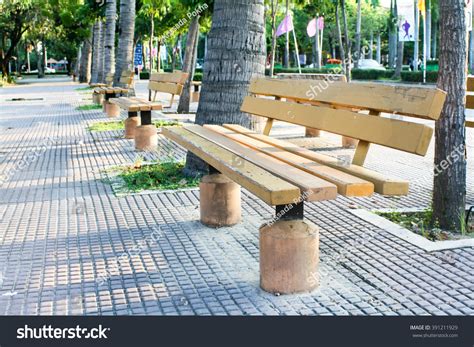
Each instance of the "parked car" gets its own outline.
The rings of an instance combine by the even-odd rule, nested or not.
[[[371,69],[372,70],[386,70],[385,67],[380,64],[375,60],[371,59],[361,59],[360,61],[359,59],[359,64],[358,68],[360,69],[367,70]]]

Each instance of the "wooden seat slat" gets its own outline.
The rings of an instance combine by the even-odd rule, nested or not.
[[[214,125],[205,125],[204,127],[212,130],[244,145],[261,152],[294,167],[304,171],[311,175],[318,177],[337,186],[338,193],[345,196],[369,196],[373,194],[374,190],[374,184],[368,181],[351,175],[347,173],[300,156],[259,140],[252,138],[223,127]]]
[[[290,204],[296,201],[300,198],[300,189],[293,185],[277,177],[254,164],[242,158],[236,162],[234,153],[181,127],[163,127],[162,134],[169,138],[183,147],[189,150],[238,184],[244,187],[254,194],[269,205],[279,205]]]
[[[185,84],[189,74],[179,71],[174,71],[176,72],[168,73],[155,73],[151,74],[150,79],[150,81],[161,82],[171,83],[178,84]]]
[[[440,89],[391,85],[376,83],[354,83],[301,80],[289,80],[262,78],[252,80],[249,88],[249,92],[260,95],[275,96],[303,101],[307,100],[360,109],[365,109],[402,115],[407,115],[415,117],[434,120],[438,119],[446,97],[446,93]]]
[[[197,125],[185,125],[185,129],[231,151],[236,155],[270,172],[284,180],[299,187],[306,197],[306,201],[317,201],[337,198],[337,190],[335,185],[322,179],[316,177],[304,171],[289,165],[279,160],[258,151],[252,149],[236,142],[208,128]]]
[[[408,181],[386,176],[372,170],[356,165],[343,163],[336,158],[309,150],[298,146],[290,142],[277,139],[257,133],[241,126],[232,124],[224,124],[223,127],[252,138],[256,139],[300,156],[320,163],[337,169],[373,183],[375,192],[385,195],[407,195],[409,186]]]
[[[427,151],[433,132],[432,128],[426,125],[381,117],[377,117],[349,111],[294,103],[290,103],[274,100],[252,97],[248,96],[244,100],[241,110],[252,114],[271,118],[304,126],[319,129],[346,136],[420,155],[425,155]]]

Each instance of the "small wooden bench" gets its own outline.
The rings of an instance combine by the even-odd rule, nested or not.
[[[95,89],[95,88],[112,86],[113,82],[114,74],[110,73],[106,75],[105,83],[93,83],[89,84],[89,86]],[[93,103],[100,105],[102,105],[104,98],[104,94],[97,93],[93,92]]]
[[[127,119],[125,121],[125,138],[135,140],[135,147],[139,150],[156,147],[157,143],[157,132],[156,128],[152,123],[152,117],[151,112],[154,110],[162,110],[162,105],[159,103],[146,100],[134,97],[121,97],[119,98],[113,98],[109,99],[109,102],[127,111],[128,115]]]
[[[370,196],[374,191],[386,195],[403,195],[408,193],[408,182],[386,176],[361,166],[372,143],[419,155],[425,155],[434,130],[427,125],[379,116],[383,112],[395,113],[426,119],[438,119],[445,99],[444,91],[435,89],[338,82],[329,85],[325,91],[314,96],[308,94],[312,81],[265,79],[252,80],[249,91],[253,95],[245,97],[241,110],[247,113],[267,118],[267,130],[271,128],[272,121],[278,120],[352,137],[360,140],[353,164],[341,163],[338,159],[302,148],[285,141],[275,139],[232,124],[176,127],[163,127],[163,134],[203,160],[209,165],[209,175],[203,177],[200,186],[200,217],[203,224],[216,227],[232,225],[240,222],[240,185],[269,205],[276,206],[275,218],[260,228],[260,285],[265,291],[283,293],[305,292],[313,289],[319,284],[316,279],[319,251],[318,245],[319,239],[317,226],[304,219],[304,202],[335,199],[338,194],[357,197]],[[301,103],[269,99],[263,95],[295,100]],[[368,115],[352,109],[368,111]]]
[[[467,78],[466,99],[466,109],[468,109],[466,113],[466,127],[474,128],[474,112],[470,111],[474,109],[474,76],[470,74]]]
[[[109,117],[115,117],[119,116],[120,112],[120,108],[117,107],[109,102],[109,99],[128,94],[129,90],[133,83],[134,75],[134,71],[126,70],[121,73],[120,81],[118,82],[126,87],[118,87],[108,86],[98,87],[94,88],[93,93],[94,94],[102,95],[104,99],[102,103],[104,112],[106,112]]]
[[[150,77],[148,88],[150,92],[150,96],[149,96],[150,101],[156,101],[156,97],[158,92],[166,93],[171,94],[170,104],[168,108],[172,107],[175,95],[180,96],[183,90],[183,87],[189,75],[190,74],[179,71],[176,71],[172,73],[153,73]],[[151,97],[152,92],[154,97]]]
[[[191,98],[191,102],[199,102],[200,98],[200,92],[202,84],[202,82],[200,81],[192,81],[191,86],[192,84]]]

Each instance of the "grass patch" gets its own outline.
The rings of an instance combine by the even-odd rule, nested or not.
[[[462,228],[463,229],[455,232],[441,229],[437,223],[433,223],[432,219],[433,213],[431,209],[418,212],[377,212],[377,214],[407,229],[432,241],[454,240],[458,239],[474,237],[474,223],[473,218],[470,218],[468,225]],[[459,218],[463,220],[463,225],[465,225],[465,214],[459,217]]]
[[[87,105],[83,105],[76,108],[78,110],[84,111],[95,110],[102,109],[102,105],[94,104],[89,104]]]
[[[155,163],[147,165],[142,165],[140,160],[133,165],[133,166],[120,168],[121,171],[118,176],[125,182],[125,188],[129,191],[134,192],[138,192],[146,190],[172,190],[197,187],[201,178],[197,177],[191,178],[185,176],[183,172],[184,166],[184,162],[171,162]]]
[[[89,86],[87,87],[76,88],[75,91],[89,91],[93,89],[93,88]]]
[[[89,124],[88,130],[92,132],[112,131],[123,130],[124,128],[124,122],[122,119],[121,121],[117,121],[97,122],[90,125]],[[179,125],[179,123],[175,121],[161,120],[156,120],[152,122],[156,127],[169,126],[174,126]]]

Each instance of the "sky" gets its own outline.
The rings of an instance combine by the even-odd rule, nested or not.
[[[388,7],[389,9],[390,5],[390,0],[380,0],[380,1],[381,6]]]

